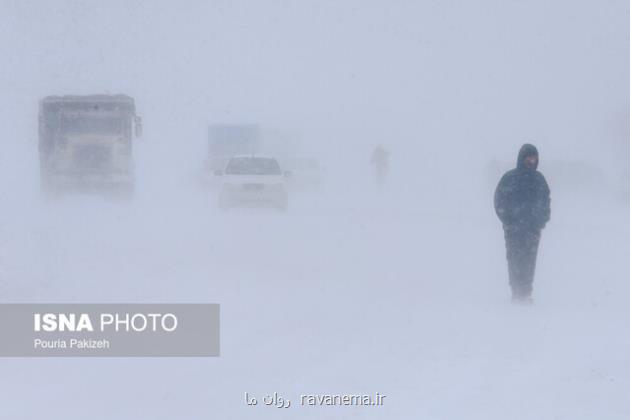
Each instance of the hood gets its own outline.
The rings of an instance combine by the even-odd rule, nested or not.
[[[517,168],[521,169],[525,169],[524,161],[526,157],[534,155],[538,157],[538,150],[534,145],[530,144],[524,144],[521,148],[518,155],[517,164]],[[535,170],[538,167],[538,161],[536,164]]]

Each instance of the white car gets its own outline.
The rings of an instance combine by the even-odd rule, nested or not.
[[[286,209],[288,202],[288,197],[286,189],[286,178],[290,173],[282,171],[276,159],[272,157],[244,155],[232,157],[228,162],[224,171],[216,171],[214,174],[222,178],[219,199],[219,206],[224,209],[237,206],[269,206],[281,209]]]

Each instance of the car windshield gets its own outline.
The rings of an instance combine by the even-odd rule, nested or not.
[[[226,174],[237,175],[281,175],[281,170],[277,161],[272,158],[248,157],[244,157],[242,158],[235,158],[231,159],[226,169]]]

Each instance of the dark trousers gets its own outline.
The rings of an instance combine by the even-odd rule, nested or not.
[[[540,237],[540,230],[533,228],[528,228],[504,226],[504,230],[508,264],[509,280],[512,291],[514,297],[527,297],[531,295],[535,271],[538,248]]]

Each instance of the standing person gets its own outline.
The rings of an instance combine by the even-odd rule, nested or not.
[[[550,191],[544,176],[537,170],[539,158],[537,148],[530,144],[524,144],[519,151],[516,168],[505,173],[497,186],[494,197],[494,204],[496,212],[503,225],[507,255],[509,278],[513,301],[528,303],[532,301],[531,295],[541,231],[550,219]]]

